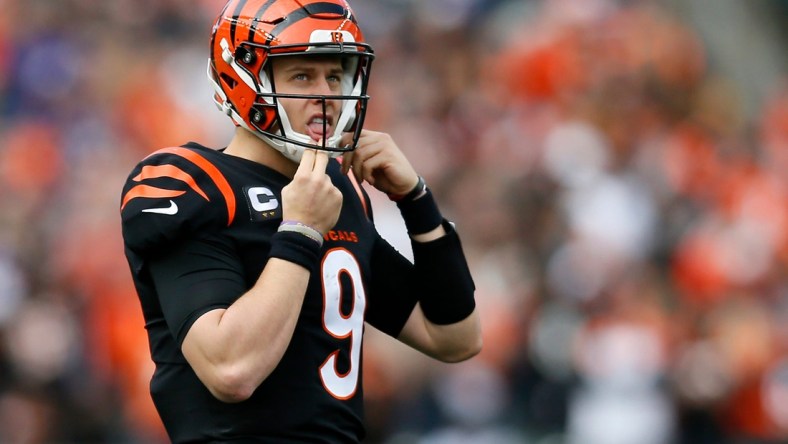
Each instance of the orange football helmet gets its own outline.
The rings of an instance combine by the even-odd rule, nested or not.
[[[215,88],[214,102],[237,125],[245,128],[260,137],[293,161],[299,162],[305,148],[327,150],[333,157],[355,149],[364,120],[368,101],[367,88],[374,53],[366,42],[349,5],[345,0],[229,0],[212,28],[208,74]],[[269,61],[274,57],[312,54],[342,56],[344,73],[342,84],[342,95],[321,96],[311,95],[278,94],[272,79]],[[334,133],[318,145],[309,137],[293,130],[285,110],[277,100],[282,97],[322,100],[324,109],[327,100],[343,100],[341,111],[335,123]],[[338,146],[343,132],[353,132],[352,143],[342,147]]]

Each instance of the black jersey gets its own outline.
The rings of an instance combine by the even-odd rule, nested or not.
[[[365,322],[396,337],[416,303],[419,294],[412,286],[413,265],[381,238],[372,224],[368,195],[342,172],[337,161],[330,162],[326,172],[345,197],[337,225],[325,236],[319,269],[311,275],[301,313],[291,341],[279,364],[248,400],[231,405],[213,398],[183,357],[180,346],[193,321],[211,309],[228,307],[255,283],[267,261],[271,238],[282,220],[281,190],[290,180],[266,166],[194,144],[154,152],[134,168],[123,189],[121,211],[125,250],[142,307],[153,360],[156,367],[151,383],[151,396],[173,442],[247,441],[252,442],[359,442],[364,436],[362,402],[361,344]]]

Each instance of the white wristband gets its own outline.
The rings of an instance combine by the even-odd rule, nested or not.
[[[320,247],[323,243],[323,237],[320,232],[316,229],[308,225],[295,221],[287,221],[281,221],[278,231],[289,231],[298,233],[303,235],[317,242]]]

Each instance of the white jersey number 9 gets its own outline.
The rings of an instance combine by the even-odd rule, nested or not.
[[[338,350],[332,353],[320,367],[320,374],[323,385],[332,396],[339,399],[347,399],[353,396],[357,389],[359,376],[361,349],[366,298],[362,281],[360,268],[355,258],[349,251],[342,249],[334,249],[327,253],[321,267],[323,287],[324,305],[323,321],[325,330],[336,338],[349,341],[350,359],[349,370],[342,375],[337,368]],[[353,299],[349,313],[342,313],[342,294],[351,295]],[[351,288],[344,288],[340,278],[344,273],[349,279]]]

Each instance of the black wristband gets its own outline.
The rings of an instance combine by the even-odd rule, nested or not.
[[[462,321],[472,313],[476,306],[474,295],[475,285],[465,257],[459,237],[449,222],[443,222],[448,234],[438,239],[426,243],[413,242],[413,249],[415,266],[418,279],[424,286],[424,291],[420,299],[420,304],[425,317],[432,322],[439,325],[445,325]]]
[[[426,191],[426,183],[422,176],[418,176],[418,180],[416,185],[407,194],[403,195],[388,194],[389,199],[396,202],[401,201],[410,201],[415,200],[422,196]]]
[[[395,202],[399,209],[404,221],[408,234],[415,235],[426,233],[438,227],[443,220],[442,216],[432,193],[429,188],[425,186],[416,199],[402,199]]]
[[[321,249],[319,245],[312,239],[304,235],[297,232],[285,231],[279,231],[272,236],[269,258],[279,258],[294,263],[303,267],[311,272],[315,269],[319,261]]]

